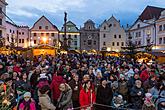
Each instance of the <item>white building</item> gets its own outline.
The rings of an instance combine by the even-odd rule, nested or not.
[[[29,27],[27,26],[18,26],[8,21],[6,21],[6,34],[4,38],[5,38],[5,45],[7,46],[11,46],[11,44],[14,44],[15,47],[19,47],[26,48],[29,46]]]
[[[163,8],[155,7],[151,6],[147,6],[136,21],[135,22],[128,31],[127,35],[131,35],[126,37],[130,37],[132,38],[132,42],[138,46],[146,46],[153,45],[152,51],[153,49],[153,51],[157,49],[157,43],[158,43],[157,39],[157,35],[156,20],[159,19],[161,12],[165,9]],[[139,49],[142,51],[144,51],[144,48]]]
[[[156,25],[157,37],[157,51],[163,51],[165,54],[165,10],[161,12],[161,14],[160,18],[156,21]]]
[[[30,46],[37,46],[42,44],[46,44],[52,46],[58,46],[59,33],[58,28],[54,25],[44,16],[43,16],[36,22],[35,22],[33,26],[30,31],[31,31],[31,35],[30,37],[31,43],[30,41]]]
[[[154,24],[155,20],[151,20],[153,19],[149,20],[143,21],[140,20],[136,21],[133,26],[129,29],[130,35],[132,38],[132,42],[138,46],[145,46],[153,44],[155,44],[155,37],[156,33],[155,32],[155,28]]]
[[[118,52],[121,51],[121,47],[124,47],[125,45],[126,39],[126,35],[125,31],[123,27],[121,27],[120,23],[113,15],[110,19],[106,20],[101,24],[100,29],[100,50],[107,51],[114,51]]]
[[[6,25],[5,21],[6,23],[6,15],[5,17],[6,11],[6,6],[8,5],[5,0],[1,0],[0,3],[0,13],[1,11],[0,16],[0,39],[6,36],[6,28],[5,23]]]
[[[69,50],[79,50],[80,48],[80,34],[79,30],[73,22],[69,21],[66,23],[66,39],[67,37],[68,41],[67,40],[69,47],[70,45]],[[64,41],[65,36],[64,31],[64,26],[63,26],[60,33],[60,40],[63,41]]]

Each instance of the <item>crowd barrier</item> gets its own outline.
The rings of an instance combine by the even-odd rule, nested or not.
[[[99,107],[97,106],[104,107],[114,110],[136,110],[138,109],[133,109],[128,107],[128,108],[126,107],[131,105],[133,104],[128,104],[122,107],[123,106],[118,107],[110,106],[111,105],[107,105],[95,103],[93,104],[92,104],[84,106],[73,108],[71,109],[74,110],[82,110],[80,109],[84,110],[82,109],[84,108],[88,108],[86,107],[93,108],[93,110],[95,110],[96,106]],[[85,110],[87,109],[83,109]],[[140,108],[139,110],[141,110]],[[90,110],[90,109],[89,108],[89,110]]]

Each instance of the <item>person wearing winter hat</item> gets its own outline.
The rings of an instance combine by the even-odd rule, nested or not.
[[[146,93],[145,96],[144,105],[143,103],[142,110],[155,110],[155,106],[153,101],[152,100],[152,94],[150,93]]]
[[[112,90],[107,84],[107,80],[104,78],[102,78],[101,81],[101,85],[98,86],[96,99],[96,103],[105,105],[109,105],[111,103],[112,99]],[[96,106],[96,110],[109,110],[109,108],[100,106]]]
[[[118,84],[119,82],[118,86],[119,85],[118,89],[119,95],[120,93],[123,97],[125,101],[126,100],[128,99],[128,83],[124,75],[122,74],[120,74],[120,78]]]
[[[19,110],[36,110],[35,103],[33,99],[31,97],[31,93],[30,92],[26,92],[25,94],[24,92],[23,98],[24,98],[23,102],[19,105]]]
[[[49,98],[48,93],[50,89],[48,85],[46,85],[42,87],[39,91],[39,105],[41,106],[41,110],[55,110],[56,108],[51,101],[50,96]]]

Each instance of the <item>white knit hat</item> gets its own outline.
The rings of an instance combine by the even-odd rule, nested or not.
[[[30,92],[26,92],[24,95],[24,97],[31,97],[31,93]]]
[[[150,93],[146,93],[145,96],[146,97],[148,98],[152,96],[152,94]]]

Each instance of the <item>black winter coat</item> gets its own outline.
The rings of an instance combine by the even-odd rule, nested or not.
[[[143,104],[143,100],[145,93],[143,88],[138,88],[135,86],[131,89],[130,93],[131,99],[131,103],[133,104],[132,107],[134,109],[141,109]],[[138,95],[139,92],[141,92],[141,95]]]

